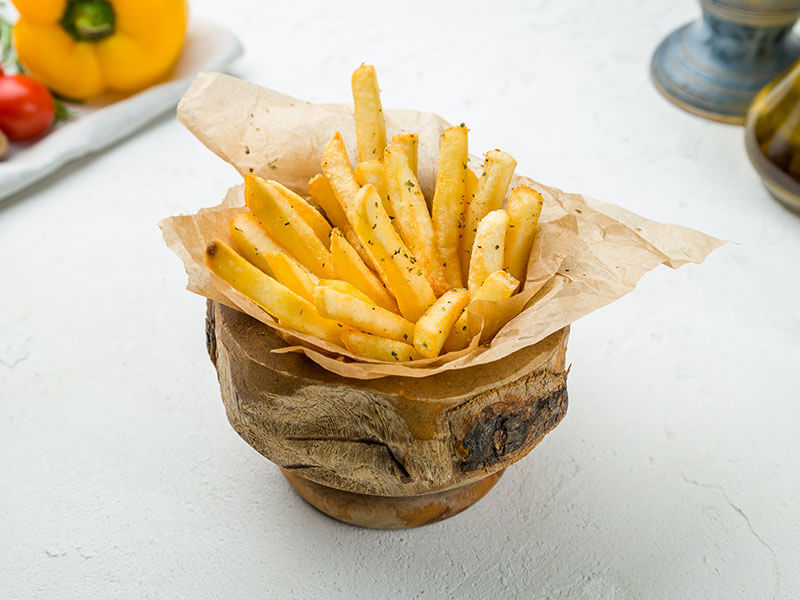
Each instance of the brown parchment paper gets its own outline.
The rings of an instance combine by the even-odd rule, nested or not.
[[[424,377],[445,371],[490,363],[534,344],[563,327],[630,292],[643,275],[662,263],[674,269],[688,263],[699,263],[726,242],[685,227],[651,221],[615,205],[564,192],[522,176],[515,176],[511,186],[524,182],[540,191],[545,201],[523,290],[495,307],[504,317],[493,322],[484,311],[489,302],[475,303],[471,309],[470,322],[482,325],[483,333],[467,349],[430,359],[397,364],[369,361],[353,356],[346,349],[279,326],[267,313],[205,268],[204,249],[214,236],[228,241],[228,221],[244,208],[243,186],[232,187],[220,205],[187,215],[165,218],[160,224],[167,245],[182,259],[188,276],[187,289],[237,309],[280,331],[289,344],[279,352],[302,352],[325,369],[349,378],[370,379],[388,376]],[[340,131],[355,165],[357,152],[352,104],[311,104],[224,74],[201,73],[184,96],[178,107],[178,119],[205,145],[243,174],[250,172],[276,180],[304,196],[309,178],[320,172],[321,152],[335,131]],[[385,114],[388,137],[403,130],[419,134],[419,181],[427,197],[433,193],[440,135],[449,124],[437,115],[413,111],[387,110]],[[470,156],[471,167],[480,169],[481,158]]]

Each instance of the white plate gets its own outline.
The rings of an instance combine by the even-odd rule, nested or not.
[[[129,97],[109,96],[80,105],[70,104],[69,109],[74,118],[61,123],[44,137],[26,144],[13,144],[8,155],[0,163],[0,200],[5,198],[47,176],[69,161],[106,148],[130,135],[158,116],[174,108],[196,74],[201,71],[221,71],[244,52],[238,39],[229,30],[207,21],[193,19],[190,23],[182,51],[171,78],[165,82],[148,88]]]

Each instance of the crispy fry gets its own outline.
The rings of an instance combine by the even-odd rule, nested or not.
[[[511,297],[520,285],[519,281],[504,270],[499,270],[490,274],[484,281],[480,288],[473,294],[471,294],[471,301],[488,300],[496,301]]]
[[[335,321],[321,317],[313,305],[253,265],[222,241],[214,239],[206,248],[206,263],[209,269],[238,291],[246,296],[285,326],[335,344],[340,344],[340,328]]]
[[[468,278],[468,287],[470,291],[476,292],[490,274],[503,268],[505,248],[505,241],[509,220],[508,212],[501,209],[492,211],[485,216],[479,224],[473,246]]]
[[[466,218],[466,214],[471,204],[478,192],[480,185],[480,181],[476,174],[468,166],[466,170],[465,187],[464,220]]]
[[[386,144],[385,124],[380,99],[380,92],[374,67],[370,65],[361,65],[352,75],[351,83],[354,102],[357,141],[360,161],[375,159],[380,160]]]
[[[519,185],[510,193],[507,210],[509,217],[508,231],[506,237],[504,264],[510,274],[520,281],[525,281],[527,269],[531,248],[542,207],[543,201],[541,194],[537,190],[525,185]]]
[[[468,149],[467,127],[463,125],[449,128],[442,133],[432,216],[435,244],[441,258],[445,278],[449,287],[459,287],[463,286],[459,252],[459,238],[464,226],[465,192]]]
[[[459,248],[460,266],[462,277],[462,282],[466,282],[468,277],[469,264],[463,262],[469,259],[469,255],[464,252],[464,238],[466,234],[466,216],[469,211],[469,207],[480,189],[480,180],[471,168],[467,167],[465,181],[465,196],[462,220],[463,225],[459,231]]]
[[[440,295],[448,289],[441,258],[435,244],[432,221],[423,195],[416,177],[410,168],[405,152],[398,146],[390,145],[385,152],[386,178],[390,201],[397,217],[393,220],[403,240],[408,244],[421,264],[422,269],[436,294]]]
[[[389,362],[399,362],[410,361],[417,357],[417,353],[412,345],[402,342],[361,332],[351,328],[347,327],[342,329],[341,334],[342,342],[349,351],[358,356]]]
[[[238,252],[260,269],[270,275],[274,275],[267,259],[268,255],[276,253],[285,253],[287,252],[270,237],[251,212],[247,211],[235,216],[229,223],[230,234]]]
[[[378,267],[378,273],[397,302],[401,314],[412,322],[417,320],[436,299],[433,291],[416,260],[394,229],[373,185],[366,185],[359,193],[357,219],[354,225],[357,234]]]
[[[369,297],[360,290],[348,282],[338,279],[321,279],[318,284],[319,286],[328,287],[338,292],[352,296],[370,305],[375,303]]]
[[[339,229],[334,229],[331,238],[331,252],[335,275],[339,279],[349,282],[368,296],[378,305],[397,314],[398,310],[396,302],[380,280],[367,266]]]
[[[519,286],[519,281],[505,271],[499,270],[489,275],[479,289],[471,295],[470,305],[475,302],[484,300],[493,301],[503,300],[511,297]],[[468,326],[468,319],[469,305],[461,314],[451,330],[444,345],[445,352],[460,350],[466,347],[474,335],[477,335],[478,331],[469,331]]]
[[[418,148],[419,138],[417,134],[413,133],[399,133],[392,137],[391,142],[392,145],[401,147],[406,155],[411,171],[417,176],[418,158]]]
[[[305,299],[311,300],[311,293],[319,278],[302,265],[285,250],[272,240],[253,214],[248,211],[239,214],[231,220],[229,226],[232,239],[237,250],[252,263],[266,273],[273,276],[281,283]]]
[[[458,288],[446,292],[432,304],[416,323],[414,333],[413,344],[415,349],[423,356],[427,358],[432,358],[438,355],[454,324],[468,303],[470,296],[466,289]]]
[[[319,277],[333,277],[333,268],[329,251],[311,228],[292,207],[287,198],[280,193],[277,187],[253,174],[248,174],[245,178],[245,200],[247,205],[270,236],[302,264]]]
[[[341,134],[336,132],[324,149],[322,157],[322,169],[336,198],[343,209],[349,221],[353,225],[353,214],[355,210],[355,199],[360,187],[355,179]]]
[[[321,214],[303,198],[276,181],[271,181],[272,185],[287,199],[292,207],[305,222],[310,226],[326,247],[329,247],[330,241],[329,241],[331,226]]]
[[[276,279],[295,293],[309,301],[313,301],[313,289],[320,280],[318,277],[286,253],[274,253],[267,256],[267,261],[271,268]]]
[[[314,303],[319,313],[325,317],[350,325],[365,332],[400,341],[411,340],[414,332],[414,324],[400,316],[385,309],[362,297],[341,290],[341,287],[330,285],[318,285],[314,291]],[[355,287],[351,288],[361,294]],[[337,282],[341,284],[346,282]]]
[[[363,247],[353,229],[344,209],[337,199],[325,175],[317,174],[308,182],[308,193],[320,206],[332,224],[341,230],[347,240],[369,266],[374,267],[370,256]]]
[[[371,160],[359,163],[354,169],[354,174],[357,181],[361,187],[369,183],[375,186],[382,200],[387,213],[392,220],[396,217],[388,198],[388,194],[386,182],[385,164],[377,160]]]
[[[329,221],[336,227],[343,230],[350,226],[345,210],[339,202],[334,193],[325,175],[320,173],[310,179],[308,185],[308,193],[324,212]]]
[[[493,150],[486,153],[478,190],[474,197],[469,202],[465,217],[465,226],[461,243],[461,260],[462,274],[465,279],[468,272],[470,257],[479,222],[490,212],[501,207],[516,166],[516,161],[510,154],[497,150]]]

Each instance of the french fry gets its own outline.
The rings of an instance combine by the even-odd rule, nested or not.
[[[380,307],[372,302],[331,285],[318,285],[314,291],[314,304],[321,315],[349,325],[365,332],[400,341],[411,341],[414,333],[414,324],[400,316]]]
[[[344,209],[336,197],[325,175],[317,174],[309,180],[308,193],[320,206],[332,224],[341,230],[347,240],[369,266],[374,267],[368,254],[361,244],[353,229]]]
[[[336,322],[322,317],[311,303],[299,296],[252,264],[223,242],[215,239],[206,248],[206,264],[209,269],[234,288],[246,296],[285,326],[335,344],[340,344],[340,328]]]
[[[490,212],[483,218],[478,226],[470,262],[468,280],[468,289],[473,292],[478,290],[490,274],[503,268],[505,248],[505,241],[509,220],[508,214],[505,210],[499,209]]]
[[[285,250],[272,240],[267,233],[261,226],[253,214],[248,211],[241,213],[232,219],[229,224],[231,237],[238,252],[263,271],[277,279],[281,283],[302,297],[310,301],[313,288],[320,279],[298,262]]]
[[[499,270],[489,275],[479,289],[471,295],[470,305],[479,300],[498,301],[506,299],[512,296],[519,286],[519,281],[505,271]],[[460,350],[466,347],[477,332],[468,330],[468,318],[469,306],[467,306],[453,326],[444,345],[445,352]]]
[[[464,227],[465,193],[468,150],[467,127],[463,125],[449,128],[443,132],[441,140],[435,192],[433,200],[432,220],[435,244],[441,258],[444,275],[448,285],[453,288],[462,287],[463,283],[459,252],[459,237]]]
[[[324,149],[322,157],[322,169],[336,198],[343,209],[352,226],[355,209],[355,199],[360,188],[355,178],[340,131],[336,132]]]
[[[320,280],[317,276],[291,257],[284,253],[275,253],[268,256],[267,260],[273,272],[275,278],[281,283],[297,294],[309,301],[313,301],[313,290]]]
[[[359,192],[357,219],[353,226],[364,247],[370,254],[381,278],[397,302],[401,314],[410,321],[415,322],[436,299],[433,291],[416,260],[398,235],[389,219],[374,186],[368,184]]]
[[[265,273],[273,276],[273,272],[268,260],[268,256],[277,253],[286,253],[286,251],[273,240],[259,223],[255,216],[247,210],[235,216],[229,223],[230,234],[237,251]]]
[[[462,288],[458,288],[447,291],[432,304],[416,323],[414,331],[413,345],[419,354],[426,358],[432,358],[438,355],[453,326],[469,301],[470,297],[468,291]]]
[[[480,186],[480,180],[471,168],[467,167],[465,181],[465,193],[464,208],[462,218],[462,226],[458,233],[459,241],[459,264],[462,276],[462,282],[466,282],[468,277],[469,265],[464,263],[465,260],[469,261],[469,255],[464,253],[464,237],[466,234],[466,216],[469,211],[469,207],[477,194]]]
[[[441,295],[449,288],[444,273],[443,264],[435,244],[433,226],[426,203],[415,174],[411,170],[406,155],[401,147],[390,145],[385,152],[386,178],[390,201],[396,216],[393,222],[396,226],[403,240],[408,244],[421,264],[422,269],[436,294]]]
[[[476,174],[468,166],[466,170],[465,186],[464,222],[466,218],[466,214],[480,187],[480,181]],[[460,240],[462,237],[460,234]]]
[[[354,174],[356,179],[360,186],[371,184],[375,186],[382,200],[387,213],[392,220],[396,217],[388,197],[388,192],[386,182],[385,164],[377,160],[371,160],[358,163],[354,169]]]
[[[412,345],[402,342],[361,332],[351,328],[347,327],[342,329],[341,334],[342,342],[349,351],[358,356],[389,362],[403,362],[412,360],[418,356]]]
[[[338,279],[320,279],[318,285],[320,286],[327,287],[343,294],[346,294],[358,299],[370,305],[375,303],[369,297],[357,288],[348,282]]]
[[[325,218],[312,206],[303,198],[276,181],[271,181],[272,185],[287,199],[292,207],[298,214],[312,229],[326,247],[329,247],[329,241],[331,226]]]
[[[510,154],[497,150],[490,150],[486,155],[478,189],[475,195],[469,202],[465,216],[465,226],[461,243],[461,262],[462,274],[465,279],[468,272],[470,257],[479,222],[490,212],[501,207],[516,166],[516,161]]]
[[[345,210],[339,202],[334,193],[325,175],[320,173],[315,175],[309,180],[308,187],[308,193],[324,212],[330,222],[333,226],[343,230],[350,226]]]
[[[376,159],[380,161],[386,144],[385,123],[380,98],[380,92],[374,67],[370,65],[362,65],[352,73],[351,84],[354,102],[357,141],[360,161]]]
[[[398,308],[394,299],[379,279],[366,265],[357,252],[347,240],[339,229],[334,229],[331,238],[331,251],[334,271],[337,278],[348,282],[365,294],[378,305],[397,314]]]
[[[525,280],[530,252],[543,202],[542,196],[537,190],[525,185],[520,185],[513,189],[509,197],[507,208],[509,219],[508,231],[506,236],[504,264],[510,274],[521,282]]]
[[[417,176],[418,158],[418,148],[419,138],[417,134],[413,133],[399,133],[392,137],[391,142],[392,145],[401,147],[406,155],[411,171]]]
[[[286,197],[271,183],[253,174],[246,174],[245,179],[245,200],[247,205],[270,236],[303,265],[319,277],[329,278],[334,276],[330,253],[311,227],[302,219]]]

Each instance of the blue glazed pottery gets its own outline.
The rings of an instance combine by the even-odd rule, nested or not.
[[[679,28],[662,41],[654,53],[651,63],[651,76],[656,86],[665,97],[683,109],[706,118],[734,124],[743,124],[749,104],[758,91],[790,66],[800,54],[800,39],[790,31],[800,16],[800,0],[701,0],[702,19]]]

